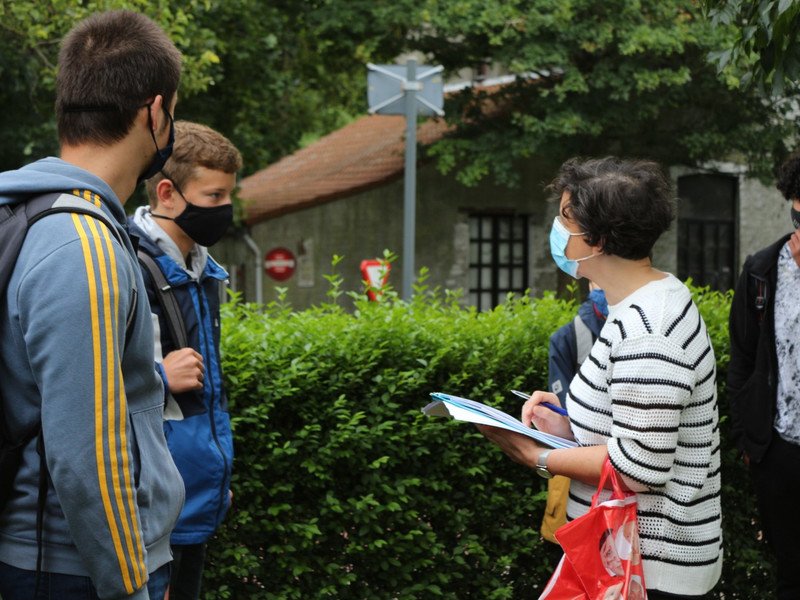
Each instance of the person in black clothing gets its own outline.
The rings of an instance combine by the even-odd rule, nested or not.
[[[794,231],[747,258],[737,284],[729,318],[731,353],[727,383],[730,402],[733,438],[750,470],[756,491],[758,507],[765,535],[777,558],[777,598],[782,599],[800,599],[800,549],[797,544],[800,534],[800,521],[791,517],[800,491],[800,352],[796,341],[800,310],[796,297],[800,291],[800,153],[788,158],[779,170],[777,187],[791,204],[790,215]]]

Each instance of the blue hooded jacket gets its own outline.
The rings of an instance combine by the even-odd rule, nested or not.
[[[30,226],[0,308],[0,397],[9,426],[17,431],[31,431],[40,421],[49,479],[44,516],[43,571],[91,577],[100,598],[147,598],[146,580],[149,574],[171,560],[169,536],[183,503],[184,488],[163,435],[163,385],[153,366],[153,332],[146,296],[135,291],[145,289],[126,228],[123,206],[111,188],[98,177],[56,158],[46,158],[18,170],[0,174],[0,206],[34,195],[55,192],[74,194],[104,211],[125,245],[97,218],[67,213],[50,215]],[[0,561],[21,569],[35,570],[37,554],[36,527],[39,467],[36,439],[26,445],[11,497],[0,514]]]
[[[150,216],[143,207],[129,221],[130,233],[139,239],[139,250],[153,258],[170,287],[182,314],[189,346],[202,355],[205,371],[202,389],[168,396],[164,428],[169,447],[186,486],[186,502],[171,537],[172,544],[185,545],[204,543],[210,538],[224,517],[228,507],[233,454],[232,435],[220,362],[220,286],[228,277],[227,272],[208,256],[204,248],[196,247],[195,262],[206,261],[193,267],[200,275],[194,276],[161,249],[138,223],[144,223]],[[156,361],[177,349],[158,298],[155,284],[145,269],[144,279],[151,310],[157,318]]]
[[[549,390],[557,395],[562,406],[565,406],[566,395],[571,382],[579,368],[578,360],[577,339],[574,319],[558,329],[551,336],[549,342],[549,359],[548,368]],[[588,299],[581,304],[578,311],[578,317],[591,333],[593,343],[605,324],[608,310],[604,292],[600,290],[594,290]]]

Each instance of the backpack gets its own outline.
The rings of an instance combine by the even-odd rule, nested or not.
[[[51,214],[62,213],[78,213],[93,217],[104,223],[124,247],[124,243],[109,218],[100,208],[77,196],[65,193],[51,193],[29,198],[16,203],[0,206],[0,298],[5,298],[5,294],[19,254],[29,228],[40,219]],[[36,425],[32,431],[10,432],[4,415],[2,402],[0,402],[0,511],[4,507],[10,496],[14,481],[19,468],[24,447],[39,434],[40,424]],[[44,451],[40,437],[38,446],[42,464],[44,466]],[[128,326],[132,320],[133,310],[128,319]],[[40,500],[42,495],[40,482]]]
[[[556,476],[548,480],[548,490],[546,504],[540,529],[543,538],[555,544],[559,544],[555,536],[555,531],[566,522],[566,506],[569,493],[570,479],[563,476]],[[596,338],[592,331],[584,322],[578,314],[573,318],[573,328],[575,332],[575,342],[576,358],[575,369],[576,373],[589,354]]]
[[[583,321],[580,317],[576,315],[573,320],[576,339],[576,372],[588,356],[595,341],[595,337],[591,330]]]
[[[153,258],[141,249],[138,249],[137,256],[142,270],[147,272],[153,281],[157,294],[157,299],[163,311],[171,338],[176,348],[184,348],[189,346],[183,315],[171,285],[167,281],[161,270]]]

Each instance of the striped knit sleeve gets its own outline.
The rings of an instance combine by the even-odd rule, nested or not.
[[[48,220],[60,219],[65,238],[70,240],[44,259],[26,275],[19,289],[25,338],[42,391],[42,421],[48,470],[76,547],[101,597],[135,597],[143,593],[147,577],[144,547],[137,504],[131,429],[121,367],[126,321],[132,299],[129,257],[104,224],[88,216],[73,214],[52,216]]]
[[[693,367],[687,360],[683,349],[665,337],[657,334],[648,334],[624,338],[616,344],[610,357],[612,365],[609,387],[612,406],[612,427],[608,447],[609,457],[616,470],[637,482],[651,488],[662,488],[671,477],[678,443],[682,411],[692,395],[694,377]]]

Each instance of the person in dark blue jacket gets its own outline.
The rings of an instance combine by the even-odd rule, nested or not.
[[[576,317],[551,335],[549,343],[549,357],[548,374],[550,391],[556,394],[563,407],[567,390],[580,365],[586,357],[604,324],[608,313],[608,305],[603,290],[590,283],[590,292],[587,298],[580,306]]]
[[[604,291],[590,281],[590,292],[587,298],[580,306],[577,314],[574,319],[561,327],[552,334],[549,341],[549,355],[548,374],[550,391],[557,395],[562,406],[566,404],[566,395],[571,382],[582,362],[586,359],[606,320],[608,306]],[[548,480],[548,495],[540,531],[544,539],[553,543],[555,547],[547,546],[555,564],[561,559],[561,552],[554,534],[557,529],[566,522],[566,509],[570,480],[562,476],[555,476]]]
[[[199,597],[206,544],[222,520],[231,502],[230,484],[233,456],[232,434],[220,364],[220,289],[229,275],[209,255],[207,249],[221,238],[232,221],[231,196],[242,161],[240,153],[223,135],[203,125],[176,120],[174,151],[161,172],[148,182],[149,207],[139,207],[130,221],[131,234],[139,237],[139,257],[155,326],[156,360],[168,391],[164,413],[164,429],[169,448],[183,478],[186,490],[185,506],[170,538],[174,557],[170,587],[170,600],[195,599]]]

